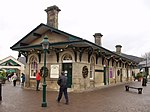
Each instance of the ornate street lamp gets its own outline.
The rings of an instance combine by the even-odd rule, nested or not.
[[[43,96],[42,107],[47,107],[46,96],[46,85],[47,87],[45,79],[46,75],[46,53],[49,47],[49,43],[48,38],[49,37],[45,36],[42,42],[41,42],[43,50],[44,50],[44,69],[43,82]]]

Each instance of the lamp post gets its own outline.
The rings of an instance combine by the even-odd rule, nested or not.
[[[104,65],[104,71],[103,69],[104,73],[104,85],[106,85],[106,65]]]
[[[46,76],[46,53],[49,47],[49,43],[48,38],[49,37],[45,36],[41,44],[42,44],[42,47],[44,51],[44,69],[43,82],[43,94],[41,95],[43,95],[42,99],[43,97],[42,103],[42,107],[47,107],[46,96],[46,85],[47,87],[45,78]]]
[[[145,69],[146,75],[146,81],[147,79],[148,73],[147,62],[147,53],[146,56],[146,65]]]

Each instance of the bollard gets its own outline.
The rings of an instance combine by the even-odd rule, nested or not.
[[[2,84],[0,82],[0,101],[2,101]]]

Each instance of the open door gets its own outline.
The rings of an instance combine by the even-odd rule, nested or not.
[[[71,89],[72,83],[72,63],[63,63],[62,65],[62,69],[67,77],[68,79],[68,84],[67,84],[69,89],[70,87]]]

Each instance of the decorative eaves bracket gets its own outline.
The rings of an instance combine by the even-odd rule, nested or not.
[[[90,64],[90,58],[93,52],[93,48],[91,47],[89,47],[88,50],[88,61]]]

